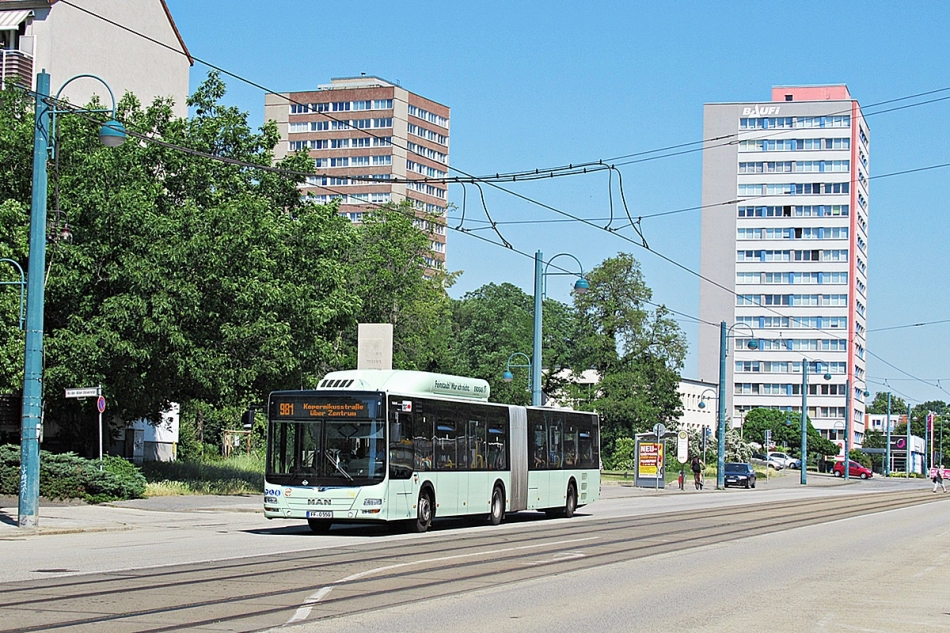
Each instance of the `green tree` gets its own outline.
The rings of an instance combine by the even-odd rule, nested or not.
[[[154,419],[171,400],[182,404],[182,420],[198,420],[200,411],[208,413],[203,440],[218,443],[213,431],[233,422],[248,403],[260,403],[271,389],[310,386],[326,371],[342,364],[340,332],[353,325],[361,302],[347,275],[349,252],[358,240],[355,228],[332,208],[301,201],[296,177],[208,159],[161,144],[133,139],[116,149],[102,148],[96,140],[95,124],[80,115],[58,119],[58,201],[51,185],[51,220],[69,223],[73,240],[51,243],[46,298],[46,419],[59,425],[62,437],[78,450],[84,438],[95,438],[94,419],[85,404],[48,397],[66,387],[102,383],[113,411],[126,420],[144,417]],[[120,101],[119,117],[133,133],[249,164],[270,167],[279,136],[273,123],[252,132],[245,113],[221,104],[225,84],[213,73],[188,101],[196,114],[189,120],[174,118],[168,103],[160,100],[143,110],[130,94]],[[15,254],[29,221],[22,211],[30,197],[21,184],[31,165],[27,143],[20,157],[11,156],[3,191],[12,198],[0,201],[7,243]],[[18,122],[33,120],[26,103],[3,99],[2,108],[20,107],[19,116],[0,115],[0,124],[15,128],[0,131],[0,137],[19,136]],[[312,160],[298,153],[276,164],[297,173],[311,170]],[[6,374],[6,389],[19,388],[17,377]],[[6,342],[2,357],[16,345]]]
[[[801,448],[801,414],[773,409],[757,408],[749,411],[746,416],[743,426],[744,437],[746,441],[764,444],[764,430],[771,430],[772,442],[778,446],[788,447],[789,451],[800,456]],[[810,418],[806,418],[808,450],[811,455],[833,455],[839,452],[838,446],[833,442],[822,437],[819,432],[812,424]]]
[[[872,414],[886,414],[888,411],[888,392],[877,392],[873,400],[867,409],[867,413]],[[901,397],[891,394],[891,411],[892,415],[898,415],[907,411],[907,404]]]
[[[393,364],[394,368],[426,371],[437,371],[449,365],[449,344],[451,340],[451,305],[445,289],[455,277],[435,269],[427,269],[427,257],[430,251],[430,238],[421,228],[410,204],[404,203],[397,207],[390,206],[364,215],[362,222],[356,229],[357,240],[350,252],[349,267],[353,290],[362,301],[356,318],[362,323],[388,323],[393,325]],[[346,329],[345,338],[349,345],[348,366],[356,366],[357,326]],[[430,218],[426,221],[431,225],[434,219]]]
[[[601,377],[596,398],[589,406],[601,413],[604,451],[609,454],[616,437],[629,437],[652,428],[657,422],[669,423],[679,417],[681,406],[678,386],[686,350],[685,336],[665,308],[647,309],[653,294],[644,282],[639,262],[629,254],[623,253],[606,260],[586,276],[591,288],[584,294],[575,294],[574,302],[580,316],[575,365],[595,369]]]

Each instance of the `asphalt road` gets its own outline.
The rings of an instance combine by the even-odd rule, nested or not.
[[[515,514],[499,528],[465,521],[443,521],[426,535],[409,535],[378,527],[334,529],[328,536],[313,536],[301,522],[267,522],[252,510],[258,499],[200,498],[153,499],[111,507],[42,507],[50,524],[70,519],[87,527],[26,536],[0,524],[0,557],[6,569],[0,618],[2,631],[250,631],[286,626],[298,631],[539,630],[756,630],[768,618],[771,630],[930,630],[950,627],[944,588],[948,586],[945,544],[950,495],[932,495],[926,482],[876,481],[846,483],[810,475],[809,487],[797,486],[797,476],[776,479],[751,491],[644,491],[617,485],[605,487],[605,497],[572,519],[545,520],[537,513]]]

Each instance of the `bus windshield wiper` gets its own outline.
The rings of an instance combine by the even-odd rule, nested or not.
[[[338,462],[329,452],[330,451],[325,451],[325,456],[330,463],[334,466],[336,470],[346,477],[348,480],[353,481],[353,477],[340,466]]]

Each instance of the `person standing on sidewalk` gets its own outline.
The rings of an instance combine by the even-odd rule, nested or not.
[[[942,475],[943,465],[941,465],[935,469],[935,473],[932,479],[934,484],[933,491],[935,494],[939,485],[942,489],[945,494],[947,491]]]
[[[703,465],[698,456],[693,456],[691,463],[691,469],[694,475],[694,485],[697,490],[702,490],[703,485],[702,480],[702,475]]]

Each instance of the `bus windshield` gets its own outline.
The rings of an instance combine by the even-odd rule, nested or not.
[[[386,453],[383,421],[378,419],[353,419],[349,417],[341,419],[334,416],[337,411],[356,409],[366,414],[376,409],[375,402],[358,403],[347,408],[336,407],[342,403],[339,398],[334,399],[320,398],[321,402],[314,404],[312,399],[299,408],[307,412],[318,411],[328,415],[314,419],[271,419],[266,478],[268,482],[280,485],[327,486],[368,485],[381,482],[386,472]]]

